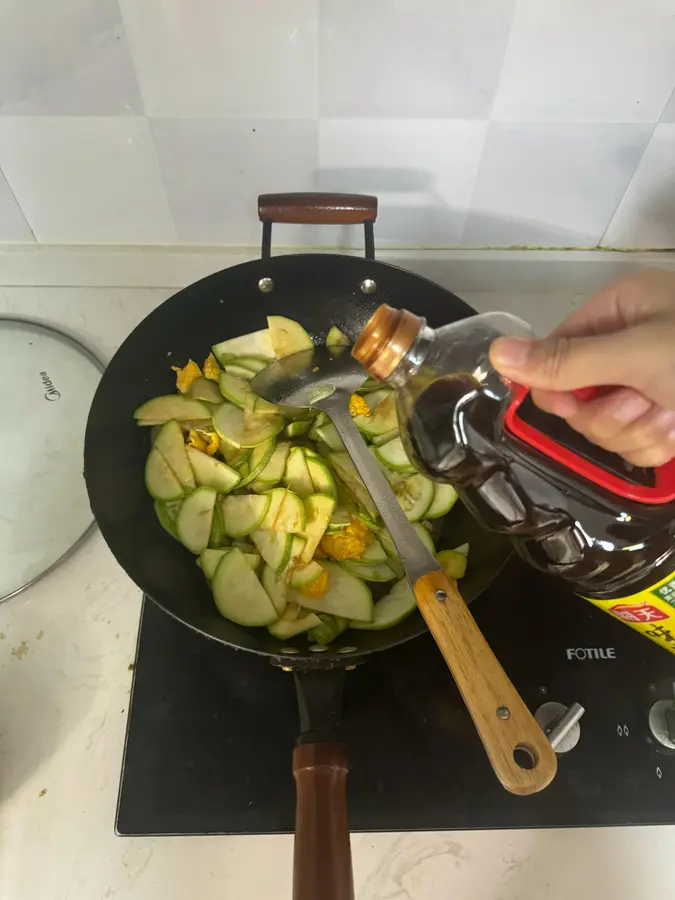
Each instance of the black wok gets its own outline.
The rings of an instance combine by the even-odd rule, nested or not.
[[[269,656],[274,663],[306,674],[297,678],[305,693],[301,698],[304,737],[296,751],[295,765],[299,791],[298,826],[296,841],[296,898],[311,900],[313,879],[320,876],[323,899],[350,897],[349,854],[344,803],[345,751],[326,752],[333,729],[338,712],[340,680],[329,673],[307,674],[316,670],[339,669],[362,662],[371,653],[391,648],[427,630],[418,612],[394,628],[379,632],[346,632],[321,653],[308,648],[305,634],[281,644],[263,629],[247,629],[222,618],[193,556],[162,530],[144,485],[144,464],[149,448],[149,430],[137,427],[131,414],[144,400],[176,389],[171,364],[184,365],[190,357],[201,362],[215,342],[266,327],[266,314],[281,314],[301,322],[316,341],[323,341],[333,323],[353,339],[379,304],[408,308],[425,317],[433,328],[475,312],[455,295],[424,278],[375,260],[328,254],[300,254],[269,258],[271,221],[365,223],[367,252],[372,255],[372,227],[377,207],[375,198],[319,195],[274,195],[260,198],[260,215],[263,222],[263,258],[218,272],[178,292],[145,318],[122,344],[105,371],[91,407],[85,438],[85,476],[93,513],[112,552],[133,581],[161,607],[189,627],[234,648]],[[492,582],[510,552],[504,539],[483,533],[460,504],[444,524],[439,546],[452,547],[469,540],[471,547],[468,570],[461,592],[468,603]]]

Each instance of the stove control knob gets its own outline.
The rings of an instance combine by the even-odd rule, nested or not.
[[[675,699],[663,699],[658,701],[650,708],[648,723],[651,734],[655,741],[661,746],[671,750],[675,750]],[[673,687],[675,693],[675,683]]]
[[[544,731],[557,754],[563,754],[568,752],[576,746],[580,738],[581,731],[579,722],[585,711],[579,704],[575,703],[569,707],[557,702],[550,701],[545,703],[536,710],[535,718]]]

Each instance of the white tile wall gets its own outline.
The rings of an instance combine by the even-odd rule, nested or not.
[[[189,243],[258,244],[261,228],[257,215],[256,199],[259,193],[279,191],[307,191],[313,189],[317,152],[317,122],[313,119],[156,119],[151,123],[162,174],[179,241]],[[274,231],[275,243],[297,244],[304,229],[278,226]]]
[[[542,123],[491,123],[464,236],[465,242],[477,245],[509,246],[516,244],[555,246],[593,246],[598,243],[633,174],[650,137],[652,127],[645,125]]]
[[[317,57],[317,6],[315,0],[179,0],[120,0],[136,65],[147,114],[154,117],[316,117],[318,104]]]
[[[3,0],[0,9],[0,114],[39,116],[69,115],[78,116],[111,116],[144,114],[133,64],[127,44],[120,11],[116,0]]]
[[[364,190],[381,197],[376,239],[383,246],[551,245],[675,247],[672,127],[675,123],[675,0],[283,0],[4,0],[0,4],[0,241],[163,243],[258,244],[257,193],[278,190]],[[275,244],[361,245],[360,229],[276,228]]]
[[[514,0],[370,0],[320,0],[320,113],[327,117],[436,117],[479,118],[488,116],[497,84],[515,5]]]
[[[520,121],[617,122],[656,122],[675,84],[675,5],[669,0],[519,0],[506,57],[493,107],[493,117],[498,120]]]
[[[0,117],[0,164],[29,223],[38,240],[44,242],[89,243],[123,243],[170,242],[176,238],[147,122],[140,118]]]
[[[483,149],[487,125],[485,121],[404,119],[330,119],[319,122],[319,166],[317,184],[318,190],[371,193],[379,196],[380,212],[377,229],[378,243],[384,246],[451,246],[461,242],[464,224]],[[359,246],[363,239],[360,230],[353,229],[348,239],[342,234],[341,242]]]
[[[625,247],[642,246],[657,249],[675,247],[675,124],[659,124],[646,151],[602,241],[604,247]]]
[[[28,224],[5,178],[0,171],[0,241],[9,242],[34,242],[34,237]]]

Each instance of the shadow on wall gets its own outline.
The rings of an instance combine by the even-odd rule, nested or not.
[[[391,168],[317,169],[313,178],[315,190],[375,194],[380,199],[379,232],[388,234],[386,240],[376,235],[376,245],[383,247],[441,248],[456,247],[597,247],[602,235],[524,218],[498,216],[488,211],[474,210],[469,213],[465,205],[453,207],[449,189],[441,193],[435,174],[421,169]],[[636,223],[627,234],[627,239],[616,246],[666,248],[675,247],[675,177],[672,183],[660,185],[647,196],[630,204],[630,220]],[[304,228],[298,233],[299,243],[324,247],[362,247],[362,231],[354,225],[317,229]]]

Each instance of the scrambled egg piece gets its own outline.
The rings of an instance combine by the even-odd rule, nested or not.
[[[328,571],[324,567],[322,574],[314,581],[306,585],[302,586],[299,590],[300,593],[309,598],[321,598],[325,593],[328,587],[329,579]]]
[[[203,373],[204,377],[210,380],[218,382],[222,370],[221,369],[213,353],[210,353],[203,364]]]
[[[365,399],[356,394],[352,394],[349,403],[349,411],[352,416],[363,415],[370,416],[371,414],[369,407]]]
[[[360,558],[372,541],[373,536],[371,532],[361,520],[354,518],[347,527],[337,534],[326,535],[322,538],[320,548],[335,560],[354,559]]]
[[[184,367],[171,366],[172,370],[176,372],[176,384],[177,390],[181,393],[186,393],[197,378],[202,377],[202,372],[200,368],[191,358]]]
[[[217,433],[203,432],[195,430],[189,430],[187,445],[212,457],[218,451],[220,444],[220,440]]]

